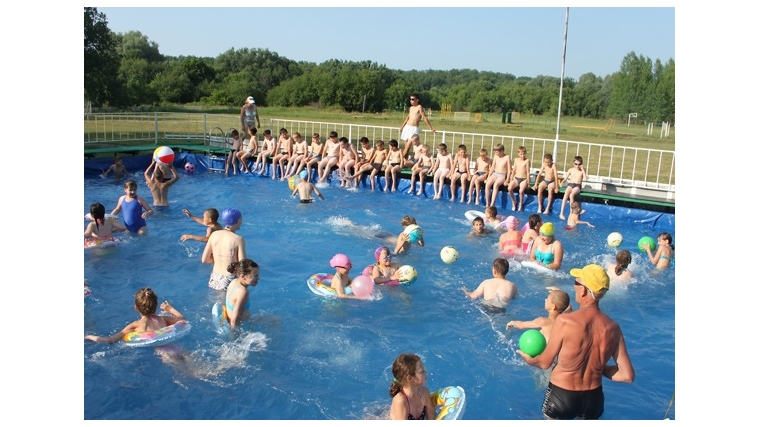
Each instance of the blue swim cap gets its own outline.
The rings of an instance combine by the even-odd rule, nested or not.
[[[224,226],[231,226],[235,224],[239,221],[243,214],[238,210],[233,208],[224,209],[221,215],[221,221]]]
[[[302,170],[299,174],[300,178],[302,179],[306,179],[308,172],[306,170]]]

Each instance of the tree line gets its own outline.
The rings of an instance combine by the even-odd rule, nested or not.
[[[556,115],[561,78],[552,76],[518,77],[508,73],[483,72],[471,69],[441,70],[393,70],[371,61],[346,61],[332,59],[319,64],[288,59],[266,49],[251,48],[231,49],[214,58],[189,56],[174,57],[162,55],[157,44],[138,31],[114,33],[108,28],[107,17],[95,8],[85,7],[84,44],[84,79],[85,99],[95,106],[127,109],[134,106],[196,103],[237,107],[251,94],[261,106],[341,108],[347,111],[383,112],[404,109],[409,93],[419,93],[425,107],[439,110],[443,104],[451,104],[452,111],[489,112],[519,111],[525,113]],[[664,63],[630,52],[622,59],[620,70],[603,78],[587,72],[577,80],[565,78],[563,85],[562,115],[602,119],[607,118],[627,119],[630,112],[638,112],[638,120],[675,122],[675,64],[672,58]]]

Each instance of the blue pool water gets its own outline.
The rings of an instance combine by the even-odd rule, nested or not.
[[[490,275],[492,261],[497,255],[498,234],[469,239],[470,224],[463,213],[483,207],[407,195],[408,181],[401,184],[399,193],[351,191],[335,187],[322,189],[327,200],[304,206],[291,197],[286,183],[258,177],[181,172],[182,178],[170,189],[170,207],[148,218],[147,236],[123,236],[124,242],[114,249],[84,252],[84,277],[91,283],[93,294],[84,300],[84,332],[110,336],[138,317],[133,308],[135,290],[148,285],[183,313],[193,327],[192,333],[175,343],[189,353],[192,374],[166,364],[150,349],[84,342],[84,419],[372,419],[388,414],[391,363],[400,352],[414,352],[423,357],[431,390],[450,385],[461,385],[468,395],[464,419],[541,419],[541,406],[548,373],[526,365],[516,352],[520,331],[504,330],[509,319],[527,320],[544,314],[545,286],[556,285],[573,295],[573,281],[568,270],[593,262],[612,263],[616,250],[606,245],[606,236],[616,230],[625,236],[621,247],[632,251],[635,283],[613,288],[601,302],[601,308],[621,325],[636,373],[634,384],[603,382],[606,400],[603,420],[675,418],[675,404],[668,408],[675,391],[675,270],[656,272],[636,246],[639,237],[667,231],[674,235],[674,215],[588,204],[583,218],[597,226],[571,232],[558,225],[557,236],[566,249],[561,271],[544,276],[511,261],[508,278],[519,287],[519,295],[504,313],[489,313],[463,295],[461,286],[473,289]],[[200,216],[206,207],[240,209],[244,219],[240,233],[246,240],[248,256],[261,265],[261,281],[251,292],[252,320],[233,341],[217,335],[209,317],[216,295],[207,285],[211,265],[199,262],[203,243],[178,240],[183,233],[203,234],[204,228],[182,214],[183,207]],[[402,215],[413,215],[424,230],[426,247],[415,247],[394,261],[415,266],[420,277],[410,286],[381,287],[370,301],[324,299],[309,292],[306,279],[315,272],[332,272],[328,261],[337,252],[346,253],[353,261],[352,277],[373,261],[373,252],[383,242],[374,236],[383,231],[398,235]],[[123,181],[84,176],[84,214],[93,202],[102,202],[110,212],[123,192]],[[438,251],[447,244],[459,249],[459,259],[451,266],[441,262]],[[537,204],[529,196],[526,211],[515,214],[524,223]],[[142,179],[138,179],[138,194],[152,200]],[[556,212],[549,219],[560,225]]]

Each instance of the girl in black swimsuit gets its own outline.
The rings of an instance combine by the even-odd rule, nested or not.
[[[426,379],[426,372],[419,356],[415,354],[400,354],[394,362],[392,368],[394,379],[390,386],[389,395],[393,398],[390,413],[390,420],[430,420],[435,419],[435,409],[431,400],[429,390],[425,387]]]

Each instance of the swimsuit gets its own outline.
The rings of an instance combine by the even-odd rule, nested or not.
[[[506,174],[504,173],[502,173],[494,172],[494,175],[501,177],[506,178]]]
[[[518,183],[519,184],[523,182],[526,178],[523,178],[515,177],[515,179]]]
[[[124,213],[123,215],[125,226],[129,231],[135,233],[139,231],[142,227],[146,226],[146,221],[142,217],[142,207],[136,197],[131,201],[127,201],[125,197],[122,201],[122,208]]]
[[[229,299],[225,297],[225,303],[227,310],[228,314],[234,310],[234,305],[232,305]],[[250,308],[250,300],[249,298],[243,308],[243,311],[248,311]],[[236,287],[233,289],[237,290],[237,286],[243,286],[242,284],[238,283],[236,283]],[[230,294],[229,290],[228,292],[228,296]]]
[[[516,239],[512,240],[507,240],[503,242],[502,246],[502,250],[504,250],[504,247],[509,246],[513,248],[519,247],[521,242],[519,239]]]
[[[545,183],[547,186],[554,183],[554,180],[548,181],[549,180],[544,180],[543,183]]]
[[[302,199],[301,198],[300,203],[305,204],[312,203],[313,201],[313,199]]]
[[[397,163],[393,162],[389,164],[393,167],[400,165],[400,163]]]
[[[567,184],[567,187],[571,188],[575,188],[579,186],[581,184],[575,183],[570,182],[570,183]]]
[[[477,170],[476,175],[481,176],[487,173],[486,171],[478,171]]]
[[[545,266],[549,265],[549,264],[553,263],[554,259],[554,255],[552,249],[554,242],[549,245],[549,252],[542,252],[537,249],[535,253],[535,257],[538,262]]]
[[[246,150],[247,152],[247,153],[251,154],[255,151],[253,150],[255,149],[251,148]]]
[[[209,279],[208,284],[212,289],[219,290],[226,290],[228,286],[236,277],[234,274],[223,274],[212,272]]]
[[[407,420],[426,420],[427,418],[426,410],[427,406],[425,405],[423,406],[423,410],[419,417],[415,418],[411,413],[411,409],[408,396],[405,393],[402,387],[401,392],[402,394],[405,398],[407,403],[408,411]]]
[[[576,418],[583,419],[596,419],[600,418],[604,411],[604,396],[601,384],[598,388],[592,390],[578,391],[573,391],[560,388],[550,382],[546,390],[542,408],[543,415],[551,419],[561,419],[568,420]]]

